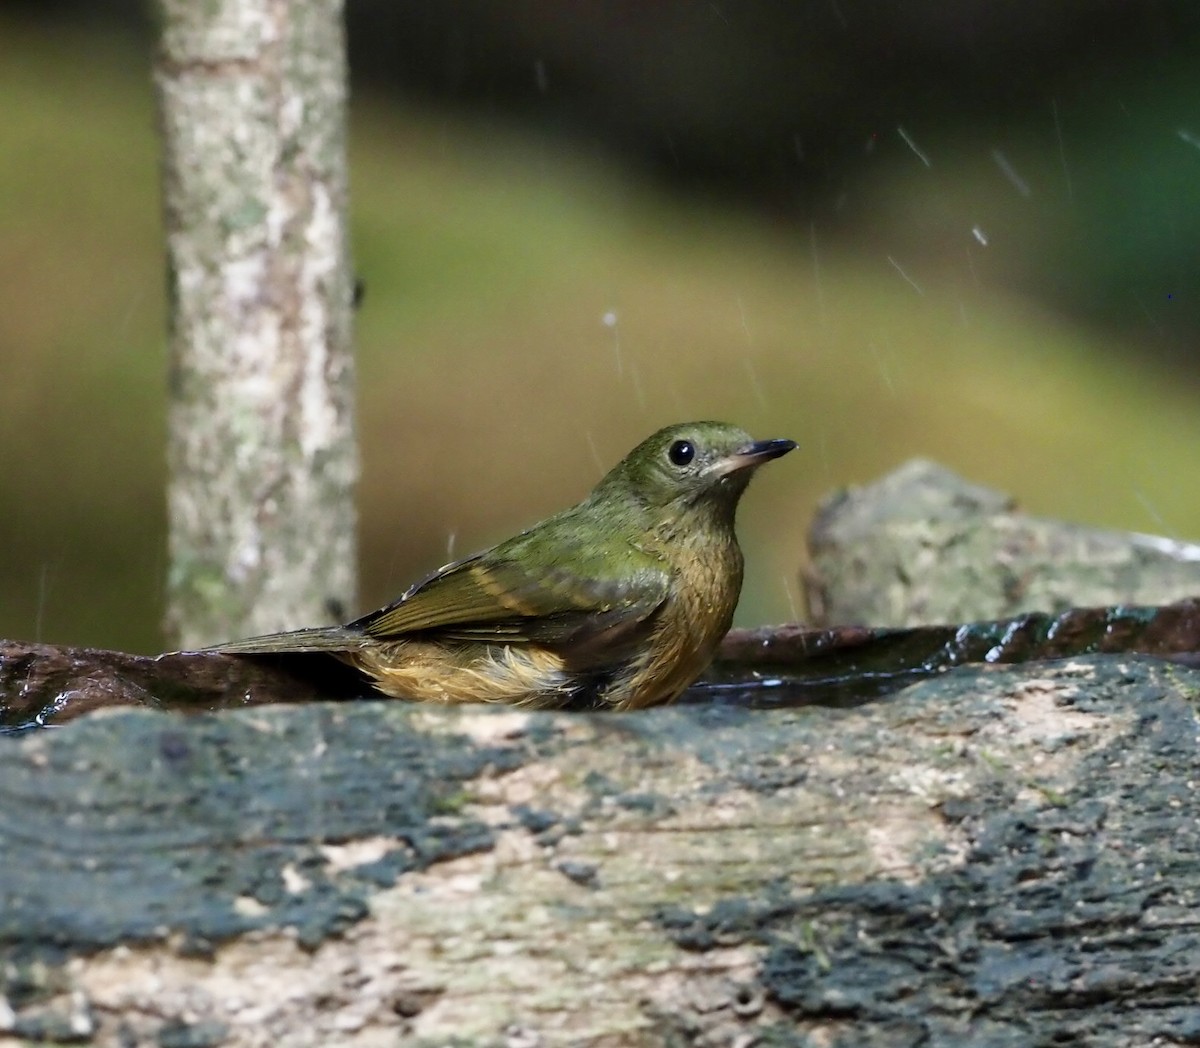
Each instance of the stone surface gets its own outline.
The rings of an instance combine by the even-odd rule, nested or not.
[[[1153,536],[1107,531],[1028,516],[1018,511],[1008,496],[971,484],[935,463],[915,459],[874,483],[837,492],[824,502],[809,532],[811,569],[804,581],[811,623],[820,626],[855,625],[894,627],[1004,619],[1032,612],[1056,614],[1070,608],[1128,604],[1159,605],[1200,595],[1200,546]]]

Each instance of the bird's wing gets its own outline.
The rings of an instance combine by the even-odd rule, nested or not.
[[[573,538],[570,526],[548,535],[544,524],[532,538],[528,532],[491,550],[444,567],[409,590],[398,601],[350,625],[381,641],[427,630],[442,639],[547,644],[571,649],[615,641],[652,615],[669,595],[670,574],[664,561],[629,544],[604,549]],[[556,550],[552,559],[545,556],[546,549]]]
[[[297,653],[320,652],[344,652],[362,648],[365,642],[363,634],[342,626],[303,629],[236,640],[198,649],[202,652],[233,654]]]

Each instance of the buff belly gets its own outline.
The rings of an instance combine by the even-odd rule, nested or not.
[[[576,688],[572,675],[564,669],[564,660],[557,654],[535,646],[474,643],[450,645],[435,642],[403,641],[345,653],[341,657],[373,679],[378,690],[389,696],[414,701],[447,704],[492,702],[529,706],[558,706],[569,702]]]

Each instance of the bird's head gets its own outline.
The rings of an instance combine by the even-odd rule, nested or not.
[[[677,510],[684,514],[694,507],[708,509],[731,518],[738,501],[757,467],[792,450],[797,446],[794,441],[783,439],[755,441],[743,429],[726,423],[704,421],[673,425],[660,430],[642,442],[601,480],[593,494],[594,498],[625,499],[653,510]]]

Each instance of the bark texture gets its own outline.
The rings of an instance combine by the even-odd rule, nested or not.
[[[0,741],[0,1029],[12,1036],[107,1046],[618,1045],[975,1046],[1193,1044],[1200,1038],[1200,928],[1197,671],[1148,659],[1100,655],[1040,666],[959,668],[857,709],[752,710],[699,705],[612,716],[430,708],[391,702],[272,707],[194,717],[124,709]]]
[[[345,132],[347,81],[341,0],[289,4],[271,0],[156,0],[163,31],[156,69],[164,143],[164,194],[170,300],[169,527],[168,634],[172,644],[189,648],[238,636],[338,620],[354,607],[356,595],[355,513],[352,494],[358,467],[354,438],[351,339],[352,279],[348,248]]]

